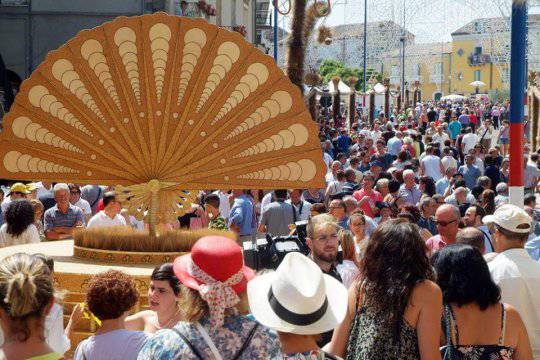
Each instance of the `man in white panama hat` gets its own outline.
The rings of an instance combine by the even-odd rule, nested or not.
[[[330,331],[343,321],[347,310],[347,290],[340,282],[330,276],[323,273],[317,264],[307,257],[299,253],[288,253],[276,271],[260,275],[248,283],[248,296],[251,312],[258,322],[267,327],[277,331],[281,344],[284,359],[337,359],[321,350],[317,344],[317,338],[319,334]]]
[[[484,224],[491,224],[492,238],[495,249],[499,254],[488,264],[493,280],[501,289],[501,300],[515,307],[524,321],[533,350],[534,359],[540,360],[540,263],[533,260],[523,247],[532,229],[532,219],[524,210],[508,203],[498,208],[493,215],[483,217]]]

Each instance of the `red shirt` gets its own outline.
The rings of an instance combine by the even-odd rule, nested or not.
[[[475,114],[471,114],[469,115],[470,121],[470,123],[476,124],[478,123],[478,119],[476,115]]]
[[[367,196],[369,196],[369,200],[363,203],[360,207],[364,212],[364,214],[372,218],[374,217],[374,215],[371,208],[371,203],[374,207],[377,201],[378,202],[382,202],[382,195],[378,192],[374,190],[372,190],[371,194]],[[353,193],[353,196],[359,203],[365,195],[366,196],[364,189],[363,188]]]

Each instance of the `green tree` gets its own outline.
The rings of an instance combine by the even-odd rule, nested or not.
[[[347,83],[347,79],[352,76],[356,76],[359,80],[355,85],[356,90],[361,90],[363,87],[363,69],[357,68],[352,68],[348,67],[342,62],[335,60],[326,60],[319,66],[319,73],[324,80],[324,83],[328,83],[333,76],[339,76],[343,81]],[[374,69],[368,68],[367,71],[367,79],[374,75],[378,82],[382,82],[382,74],[378,73]],[[369,88],[369,85],[366,87]]]

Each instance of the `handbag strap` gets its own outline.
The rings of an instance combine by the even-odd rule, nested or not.
[[[447,339],[447,344],[449,345],[458,345],[459,343],[459,335],[458,330],[457,323],[455,320],[454,314],[452,309],[450,305],[446,304],[444,305],[445,317],[445,335]],[[454,330],[455,335],[456,339],[456,343],[454,344],[453,341],[452,334],[452,330]]]
[[[206,330],[199,322],[196,322],[196,327],[199,332],[203,338],[213,354],[215,359],[218,360],[223,360],[220,353],[219,352],[211,338]]]
[[[205,328],[198,322],[196,324],[197,329],[209,347],[215,358],[215,360],[222,360],[221,355],[209,335]],[[246,339],[243,343],[241,347],[236,354],[231,360],[238,360],[245,351],[249,345],[257,329],[258,329],[259,323],[256,323],[254,327],[250,331]]]
[[[203,359],[200,353],[194,346],[187,338],[184,334],[183,334],[175,327],[171,329],[175,332],[175,333],[179,335],[179,336],[185,343],[188,346],[192,352],[199,360],[203,360]]]
[[[244,342],[242,346],[233,359],[234,360],[238,360],[240,357],[245,351],[251,342],[252,339],[259,325],[257,322],[250,332],[248,336]]]

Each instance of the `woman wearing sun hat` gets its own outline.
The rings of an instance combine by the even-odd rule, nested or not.
[[[341,323],[347,313],[347,290],[340,282],[328,275],[322,273],[321,269],[309,258],[299,253],[294,252],[286,255],[284,259],[276,271],[260,275],[248,284],[248,295],[251,312],[256,319],[263,325],[277,331],[282,347],[283,359],[305,360],[338,359],[318,348],[317,337],[321,334],[331,330]]]
[[[178,323],[173,329],[160,331],[148,341],[137,358],[141,360],[152,359],[214,359],[218,360],[261,359],[272,359],[280,356],[279,341],[274,333],[245,316],[249,311],[246,292],[248,282],[255,276],[254,271],[244,265],[241,247],[234,240],[217,236],[208,236],[200,239],[194,244],[190,254],[179,257],[174,261],[173,270],[176,276],[183,285],[180,296],[180,306],[183,311],[185,321]]]

